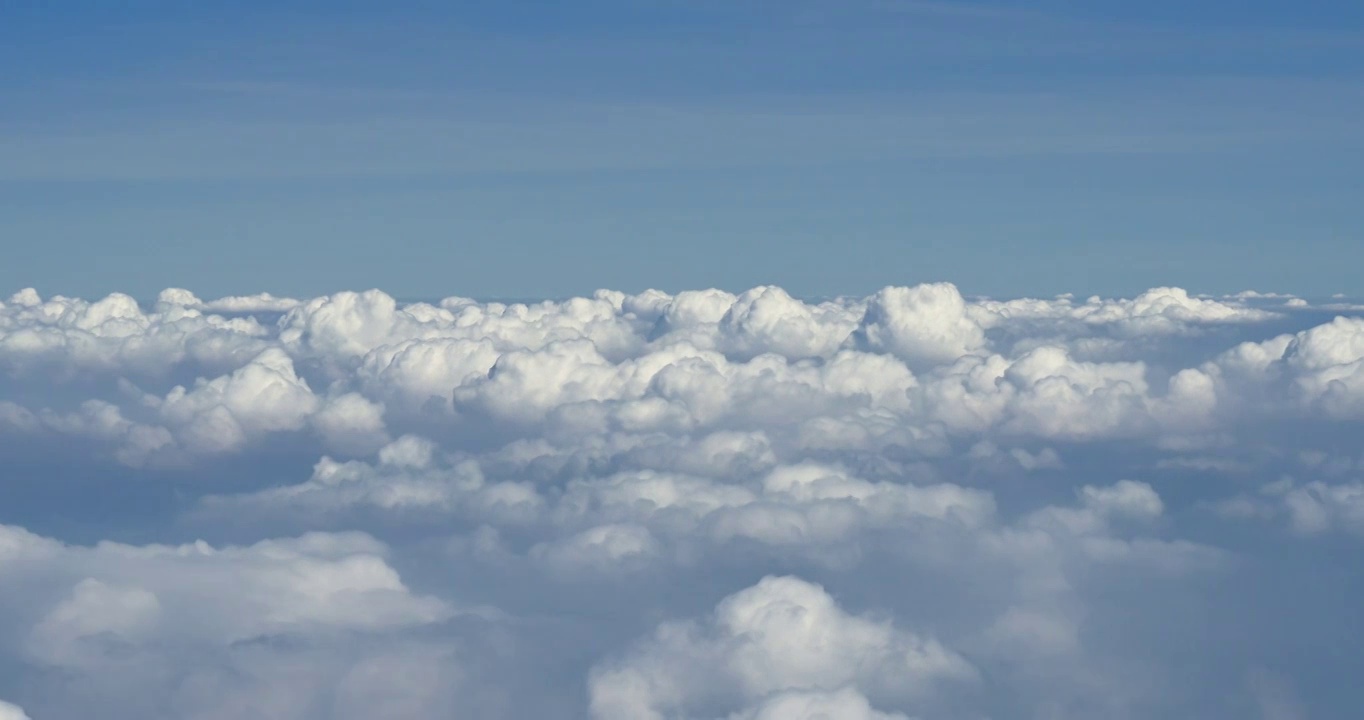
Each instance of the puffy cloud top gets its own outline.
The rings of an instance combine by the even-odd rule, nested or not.
[[[628,657],[594,671],[590,687],[594,718],[660,718],[692,715],[693,709],[715,704],[735,706],[736,717],[778,717],[779,712],[813,713],[816,708],[837,708],[855,713],[852,717],[889,717],[871,709],[864,692],[901,699],[929,692],[936,683],[974,679],[976,671],[964,659],[931,639],[924,639],[889,624],[846,613],[822,587],[794,577],[766,577],[756,585],[724,599],[704,622],[663,624]]]
[[[19,291],[0,306],[0,693],[38,717],[193,718],[549,717],[903,720],[934,717],[1246,717],[1265,704],[1264,676],[1292,698],[1305,647],[1350,660],[1353,587],[1338,558],[1364,535],[1364,461],[1354,440],[1364,411],[1364,322],[1350,312],[1249,295],[1211,298],[1159,287],[1132,298],[976,300],[943,283],[883,289],[868,297],[805,301],[781,289],[615,292],[545,302],[501,303],[458,297],[404,303],[379,289],[298,300],[261,295],[205,299],[171,288],[146,305],[119,293],[94,301]],[[0,702],[0,720],[27,715]],[[1305,695],[1313,711],[1336,701]]]
[[[916,368],[946,363],[986,348],[985,328],[969,316],[967,304],[955,286],[945,283],[912,287],[887,287],[868,299],[865,314],[857,330],[858,340],[868,348],[892,353]]]

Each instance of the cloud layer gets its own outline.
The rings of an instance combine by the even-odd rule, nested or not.
[[[1312,673],[1304,636],[1349,668],[1364,666],[1364,656],[1324,626],[1348,618],[1359,591],[1337,552],[1364,537],[1364,458],[1356,444],[1364,410],[1364,321],[1346,308],[1257,293],[1215,299],[1159,287],[1131,299],[973,299],[945,283],[884,289],[867,297],[801,301],[780,288],[624,293],[516,305],[459,298],[407,304],[377,290],[298,300],[259,295],[206,301],[172,288],[147,305],[119,293],[94,302],[21,291],[0,304],[0,444],[7,456],[0,530],[0,690],[0,717],[206,718],[253,717],[910,718],[1279,717],[1283,706],[1326,717],[1355,697]],[[1275,590],[1306,569],[1329,574],[1293,634],[1253,629],[1285,609]]]

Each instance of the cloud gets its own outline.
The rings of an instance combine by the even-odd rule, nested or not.
[[[255,313],[286,312],[298,306],[301,302],[295,299],[276,297],[267,292],[248,296],[230,296],[201,303],[208,311],[231,313]]]
[[[403,305],[381,291],[349,292],[298,302],[259,297],[204,303],[185,290],[165,290],[149,312],[118,293],[96,302],[17,293],[0,313],[0,362],[32,384],[35,372],[57,383],[78,375],[116,379],[120,390],[92,398],[112,405],[144,438],[120,450],[126,460],[178,453],[189,456],[241,451],[273,434],[313,430],[327,448],[372,452],[390,437],[441,422],[451,429],[484,421],[515,435],[537,425],[544,433],[590,434],[606,429],[667,432],[788,428],[793,433],[865,444],[924,442],[944,427],[957,432],[1000,432],[1058,438],[1150,436],[1174,421],[1198,430],[1247,385],[1290,374],[1300,403],[1349,417],[1359,406],[1348,339],[1359,322],[1343,318],[1281,341],[1293,347],[1251,350],[1252,342],[1210,365],[1176,368],[1162,378],[1125,343],[1221,324],[1262,322],[1276,316],[1246,306],[1190,296],[1177,288],[1156,288],[1132,300],[968,302],[950,283],[885,289],[866,299],[805,303],[772,286],[734,296],[717,291],[626,295],[605,290],[590,298],[532,304],[481,303],[461,298]],[[1086,327],[1124,327],[1116,337],[1095,338]],[[1127,359],[1085,360],[1098,347]],[[47,422],[49,428],[80,435],[79,425]],[[19,406],[37,417],[48,408]],[[889,437],[883,418],[899,428]],[[194,382],[170,382],[190,372]],[[175,448],[160,449],[169,433]]]
[[[904,482],[864,480],[837,466],[812,463],[773,466],[762,476],[728,475],[728,465],[711,465],[712,476],[679,473],[673,463],[690,464],[691,458],[669,454],[651,456],[662,469],[625,470],[597,477],[575,477],[558,487],[543,490],[518,470],[486,461],[436,456],[433,443],[409,435],[382,449],[377,464],[322,459],[307,482],[244,495],[207,497],[204,510],[213,514],[352,516],[366,508],[462,520],[510,530],[535,539],[524,548],[531,557],[569,575],[590,569],[615,574],[663,561],[688,562],[693,552],[714,553],[735,542],[752,543],[776,553],[819,552],[868,542],[871,532],[932,532],[933,526],[978,528],[993,523],[994,501],[988,493],[947,483],[920,486]],[[745,437],[713,436],[700,443],[702,453]]]
[[[268,433],[301,430],[320,403],[305,381],[296,375],[291,357],[272,347],[233,372],[210,381],[197,383],[192,389],[177,385],[162,399],[153,401],[157,414],[174,432],[181,444],[192,451],[221,452],[236,449],[252,438]]]
[[[71,377],[91,374],[121,376],[160,377],[182,364],[218,371],[231,367],[264,350],[270,330],[252,317],[227,318],[205,314],[195,306],[165,302],[167,297],[178,297],[175,291],[167,291],[153,312],[144,312],[133,298],[118,292],[96,302],[58,296],[44,301],[32,288],[13,295],[8,303],[0,304],[0,368],[26,377],[43,376]]]
[[[1364,533],[1364,482],[1330,483],[1319,480],[1301,483],[1289,476],[1262,486],[1255,495],[1243,494],[1217,502],[1214,509],[1225,516],[1243,519],[1266,519],[1281,518],[1293,532],[1303,535],[1319,535],[1331,532]]]
[[[1122,336],[1177,334],[1192,334],[1202,326],[1264,322],[1278,317],[1278,313],[1246,305],[1244,301],[1263,296],[1242,294],[1221,300],[1190,296],[1186,290],[1174,287],[1152,288],[1132,299],[1106,299],[1094,296],[1077,306],[1068,295],[1051,300],[1025,299],[1005,301],[983,301],[969,309],[985,327],[994,328],[1009,322],[1047,320],[1072,326],[1112,327]]]
[[[969,317],[965,301],[954,285],[943,283],[912,287],[887,287],[868,300],[866,313],[857,330],[857,340],[868,348],[890,352],[915,366],[924,367],[951,361],[986,348],[984,327]]]
[[[967,661],[932,639],[926,639],[886,623],[846,613],[822,587],[794,577],[766,577],[753,586],[725,598],[704,621],[665,623],[626,657],[594,670],[590,683],[591,709],[594,718],[659,718],[690,714],[698,709],[735,707],[735,717],[777,717],[778,711],[811,713],[818,706],[861,712],[863,717],[888,717],[870,710],[863,692],[906,703],[931,691],[937,683],[973,681],[977,673]]]
[[[524,304],[454,298],[405,303],[377,290],[295,300],[250,295],[207,302],[176,288],[145,305],[119,294],[92,301],[20,291],[0,306],[0,485],[0,693],[40,717],[217,718],[443,717],[459,707],[484,717],[1126,717],[1279,713],[1286,706],[1243,680],[1293,654],[1266,617],[1296,616],[1284,629],[1347,657],[1324,626],[1348,622],[1346,585],[1294,597],[1312,612],[1287,613],[1276,588],[1339,578],[1327,546],[1353,544],[1364,527],[1355,426],[1364,406],[1364,322],[1346,313],[1265,305],[1266,297],[1200,297],[1159,287],[1132,298],[979,300],[944,283],[884,289],[868,297],[805,301],[780,289],[618,292]],[[1306,687],[1291,666],[1279,685]]]
[[[816,720],[820,718],[837,718],[851,720],[905,720],[907,716],[899,713],[882,713],[873,708],[865,697],[851,689],[846,688],[833,692],[810,692],[794,691],[779,693],[770,697],[759,706],[730,716],[735,720],[773,720],[790,718],[797,720]]]
[[[107,635],[141,645],[159,637],[162,642],[194,642],[223,645],[280,632],[310,632],[332,628],[371,630],[434,622],[450,616],[450,607],[437,599],[412,595],[384,559],[385,547],[362,534],[312,534],[290,539],[263,541],[250,546],[216,548],[202,542],[179,546],[102,544],[92,547],[70,546],[9,526],[0,527],[5,559],[0,571],[11,594],[32,587],[47,588],[42,594],[24,598],[39,615],[30,635],[30,653],[49,663],[81,663],[88,653],[98,655],[102,646],[85,642]]]
[[[0,634],[21,637],[17,652],[30,669],[25,675],[31,688],[43,687],[49,677],[66,677],[71,693],[56,704],[104,697],[126,703],[112,716],[135,717],[139,707],[156,707],[157,717],[178,705],[184,716],[207,717],[231,707],[259,709],[268,717],[285,717],[291,713],[261,710],[272,701],[306,696],[312,683],[332,683],[340,669],[317,665],[304,674],[291,670],[270,679],[283,663],[301,661],[310,648],[340,643],[339,658],[370,644],[357,638],[369,637],[391,646],[385,638],[409,628],[438,625],[456,614],[448,602],[409,591],[386,559],[387,547],[366,535],[317,533],[241,546],[214,547],[202,542],[176,546],[103,543],[93,546],[71,546],[9,526],[0,526],[0,603],[8,610]],[[232,666],[274,644],[281,648],[259,658],[265,664],[233,671]],[[253,688],[263,694],[256,702],[236,693]],[[215,712],[214,702],[228,703]],[[289,690],[288,682],[303,683]]]
[[[385,407],[380,403],[372,401],[358,393],[353,392],[328,398],[308,420],[329,447],[345,452],[360,455],[368,455],[386,444],[389,438],[383,418]]]

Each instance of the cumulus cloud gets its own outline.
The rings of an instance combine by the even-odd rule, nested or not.
[[[590,685],[592,715],[596,718],[665,718],[734,707],[735,717],[785,717],[784,711],[815,718],[817,708],[855,713],[852,717],[888,717],[870,708],[864,692],[903,704],[931,692],[937,683],[971,681],[977,671],[964,659],[931,638],[924,638],[889,624],[845,612],[821,586],[793,577],[766,577],[755,585],[725,598],[705,621],[665,623],[626,657],[594,670]]]
[[[1256,494],[1244,494],[1218,502],[1215,507],[1223,515],[1244,519],[1268,519],[1281,518],[1293,532],[1304,535],[1318,535],[1330,532],[1342,532],[1364,534],[1364,482],[1331,483],[1319,480],[1300,483],[1289,476],[1262,486]]]
[[[944,283],[912,287],[888,287],[868,299],[865,315],[857,330],[857,339],[867,347],[891,353],[921,367],[949,362],[986,348],[985,328],[969,316],[966,302],[954,285]]]
[[[233,366],[266,349],[270,329],[252,317],[227,318],[205,314],[196,307],[158,301],[156,310],[145,312],[131,296],[116,293],[95,302],[57,296],[45,301],[32,289],[15,294],[7,303],[0,303],[0,368],[24,377],[53,376],[63,378],[92,374],[117,376],[158,377],[183,364],[219,371]]]
[[[88,652],[97,655],[105,648],[89,641],[109,636],[135,644],[194,642],[222,645],[280,632],[310,632],[326,628],[377,629],[434,622],[449,616],[449,606],[434,598],[412,595],[384,558],[385,546],[361,534],[312,534],[293,539],[263,541],[247,547],[215,548],[203,542],[177,546],[134,546],[105,542],[93,547],[70,546],[10,526],[0,527],[4,564],[0,567],[9,595],[42,586],[46,592],[23,597],[39,615],[30,632],[29,653],[53,664],[81,663]]]
[[[1213,298],[1163,286],[1130,298],[979,299],[942,282],[812,302],[779,289],[612,292],[546,302],[500,303],[457,297],[405,303],[378,289],[299,300],[252,294],[207,301],[173,288],[145,305],[122,293],[91,301],[22,290],[0,304],[0,592],[0,694],[40,717],[80,717],[111,707],[127,718],[430,718],[467,708],[481,717],[838,718],[1240,716],[1310,709],[1243,682],[1282,655],[1282,636],[1242,632],[1278,616],[1275,579],[1336,563],[1319,548],[1364,536],[1356,425],[1364,413],[1364,319],[1261,294]],[[1353,619],[1319,597],[1313,615],[1323,626]],[[1312,641],[1339,655],[1354,652],[1320,629]],[[1291,667],[1275,682],[1301,687]]]
[[[189,449],[216,452],[237,449],[249,439],[268,433],[300,430],[310,415],[317,410],[318,400],[304,380],[297,376],[291,358],[281,350],[272,347],[233,372],[210,381],[200,381],[192,389],[177,385],[164,398],[154,401],[157,413],[166,424],[176,429],[177,439]]]
[[[1243,301],[1263,297],[1257,294],[1242,294],[1221,300],[1191,296],[1186,290],[1175,287],[1152,288],[1132,299],[1105,299],[1095,296],[1080,304],[1075,304],[1069,296],[1048,300],[1029,299],[1005,301],[986,301],[973,308],[975,314],[989,328],[1009,321],[1028,320],[1072,321],[1091,326],[1113,326],[1120,334],[1132,336],[1146,334],[1185,334],[1196,331],[1200,326],[1261,322],[1278,317],[1274,312],[1246,305]]]
[[[159,717],[176,702],[187,716],[206,717],[218,700],[243,709],[257,703],[234,693],[253,686],[268,693],[291,693],[280,677],[249,680],[256,670],[233,679],[232,667],[253,646],[283,643],[283,649],[262,670],[308,648],[337,642],[338,637],[384,638],[408,628],[437,625],[455,614],[448,602],[411,592],[386,559],[387,547],[361,533],[313,534],[240,546],[215,547],[202,542],[177,546],[104,543],[93,546],[71,546],[9,526],[0,526],[0,602],[7,610],[0,633],[20,638],[14,650],[31,669],[25,674],[31,687],[41,687],[48,677],[67,677],[74,691],[52,706],[92,693],[126,704],[111,716],[132,717],[149,702]],[[335,683],[324,676],[338,669],[308,674],[316,683]],[[262,716],[284,717],[290,714],[281,707]],[[369,641],[353,640],[341,646],[353,644],[363,648]]]
[[[255,513],[347,514],[365,508],[448,517],[518,532],[534,540],[525,550],[531,556],[569,574],[594,567],[619,573],[634,563],[689,560],[697,552],[714,553],[735,542],[755,544],[779,553],[821,552],[842,546],[853,550],[875,530],[932,532],[934,528],[981,527],[994,521],[994,502],[989,493],[948,483],[917,485],[902,481],[867,481],[838,466],[812,463],[773,466],[763,476],[727,476],[722,469],[710,476],[643,468],[590,477],[574,477],[552,488],[541,488],[493,460],[436,456],[433,443],[409,435],[381,450],[378,463],[322,459],[307,482],[239,496],[206,498],[205,510],[216,514]],[[667,466],[678,460],[673,454],[640,457]]]
[[[955,431],[1021,433],[1060,438],[1154,435],[1169,422],[1210,425],[1221,406],[1258,389],[1239,386],[1284,377],[1303,406],[1347,417],[1358,412],[1357,353],[1350,355],[1351,332],[1364,337],[1356,320],[1343,318],[1282,341],[1292,347],[1252,350],[1253,342],[1210,364],[1156,369],[1140,357],[1116,358],[1144,348],[1088,337],[1083,327],[1121,325],[1124,337],[1146,338],[1275,317],[1264,311],[1225,301],[1195,298],[1176,288],[1157,288],[1130,300],[969,302],[950,284],[887,288],[866,299],[805,303],[772,286],[734,295],[716,291],[628,295],[604,291],[591,298],[533,304],[480,303],[462,298],[404,305],[381,291],[348,292],[296,303],[258,296],[205,303],[184,290],[165,290],[149,312],[118,293],[96,302],[19,292],[0,311],[0,361],[17,374],[47,373],[54,380],[80,373],[119,378],[131,391],[101,395],[131,424],[163,429],[189,455],[237,451],[271,434],[313,430],[327,447],[372,452],[392,436],[389,424],[416,430],[438,421],[454,428],[487,421],[506,430],[591,434],[606,430],[681,432],[772,428],[865,444],[918,443],[944,427]],[[1097,343],[1110,342],[1103,360],[1086,360]],[[122,452],[131,459],[151,452],[137,445]],[[199,376],[194,382],[166,382],[187,372]],[[887,436],[884,418],[900,428]]]

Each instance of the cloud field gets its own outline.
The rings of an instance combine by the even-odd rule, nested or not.
[[[593,720],[970,720],[1134,718],[1348,718],[1364,702],[1358,609],[1364,586],[1364,309],[1265,293],[1207,298],[1166,286],[1130,298],[979,300],[946,283],[886,288],[868,297],[802,301],[781,289],[609,292],[559,301],[502,304],[459,297],[409,304],[377,290],[298,300],[263,295],[204,300],[176,288],[143,305],[121,293],[89,301],[22,290],[0,304],[0,719],[589,718]]]

